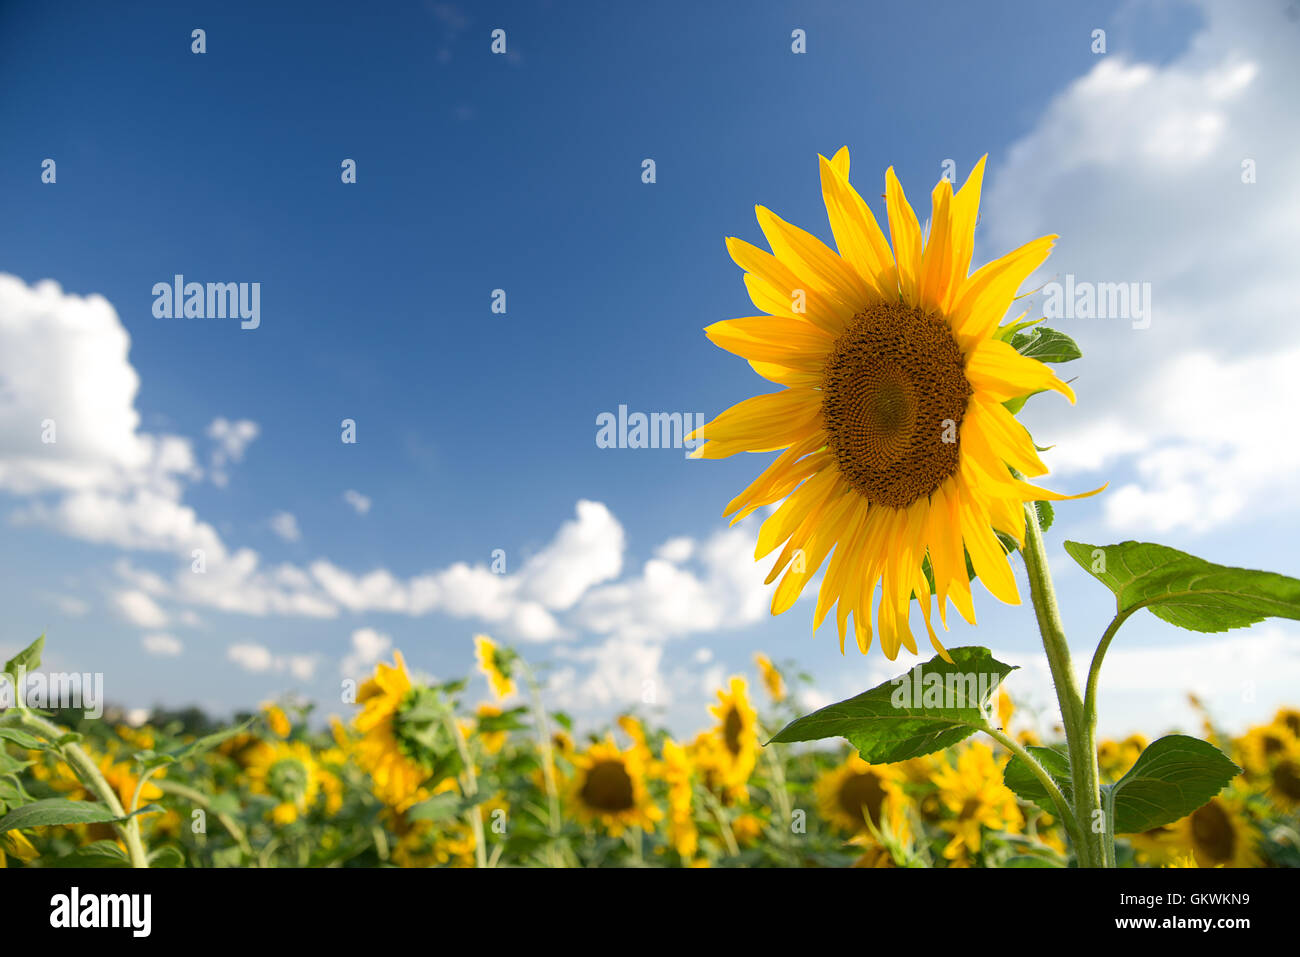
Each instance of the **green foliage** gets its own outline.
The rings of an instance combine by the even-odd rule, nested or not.
[[[1300,580],[1273,573],[1219,565],[1162,545],[1129,541],[1102,547],[1067,540],[1064,547],[1073,559],[1116,594],[1118,615],[1126,616],[1144,607],[1157,617],[1176,626],[1198,632],[1219,632],[1247,626],[1272,616],[1300,620]]]
[[[950,649],[953,664],[937,657],[905,674],[854,697],[826,707],[791,722],[773,738],[773,742],[807,741],[839,736],[847,739],[870,764],[898,762],[946,748],[964,739],[985,723],[989,698],[1003,678],[1015,668],[995,660],[987,648],[973,646]],[[951,701],[945,692],[944,706],[927,706],[926,697],[917,702],[914,688],[934,688],[937,682],[946,693],[951,686],[959,695]],[[988,676],[983,688],[976,680],[977,695],[973,698],[967,693],[971,687],[965,678]]]

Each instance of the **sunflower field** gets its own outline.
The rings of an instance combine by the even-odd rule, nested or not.
[[[701,717],[698,735],[681,741],[634,713],[611,715],[608,726],[577,734],[569,715],[548,709],[533,671],[516,652],[481,635],[476,637],[477,662],[496,700],[471,704],[467,679],[432,685],[411,674],[399,652],[359,687],[352,712],[320,721],[308,706],[273,701],[229,727],[214,727],[198,712],[158,714],[142,725],[12,709],[0,715],[0,866],[17,867],[697,867],[1065,867],[1075,862],[1067,833],[1006,768],[1013,756],[1004,746],[973,740],[900,763],[868,764],[853,748],[764,745],[797,711],[808,678],[756,654],[756,682],[733,676]],[[1222,734],[1194,697],[1204,721],[1198,735],[1230,755],[1241,772],[1197,811],[1166,825],[1118,837],[1119,866],[1205,868],[1300,866],[1300,710],[1285,709],[1236,738]],[[1009,739],[1031,749],[1056,742],[1060,734],[999,689],[989,717]],[[1106,786],[1125,776],[1148,746],[1145,737],[1100,741],[1097,761]],[[25,660],[39,662],[40,641]]]

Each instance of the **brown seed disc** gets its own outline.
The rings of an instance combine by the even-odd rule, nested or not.
[[[823,375],[823,418],[831,449],[846,480],[872,503],[902,509],[930,493],[958,470],[960,427],[972,389],[964,373],[964,358],[947,322],[941,316],[897,303],[878,303],[859,312],[831,349]]]

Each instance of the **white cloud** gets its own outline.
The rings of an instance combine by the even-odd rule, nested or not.
[[[227,647],[227,658],[248,672],[279,674],[287,672],[297,680],[306,681],[312,679],[317,661],[313,655],[275,655],[267,647],[254,643],[236,643]]]
[[[269,523],[272,531],[285,542],[298,542],[301,538],[301,531],[295,516],[288,512],[281,511],[272,516]]]
[[[141,636],[141,645],[149,654],[164,657],[172,657],[179,656],[183,650],[183,644],[172,635],[164,633],[152,633]]]
[[[137,590],[127,590],[113,594],[113,604],[120,615],[129,622],[143,628],[162,628],[168,623],[168,617],[161,607],[144,592]]]
[[[1290,312],[1300,293],[1294,250],[1300,247],[1300,199],[1289,171],[1300,148],[1300,125],[1277,121],[1293,112],[1294,89],[1300,88],[1300,59],[1294,55],[1295,29],[1279,5],[1254,7],[1248,18],[1234,4],[1205,0],[1203,27],[1180,56],[1160,65],[1133,62],[1111,53],[1054,99],[1034,130],[1012,146],[1004,162],[996,163],[984,206],[989,255],[1001,253],[1045,232],[1062,236],[1039,281],[1072,274],[1076,281],[1151,283],[1151,327],[1142,330],[1126,319],[1049,319],[1080,342],[1085,358],[1062,368],[1063,375],[1077,376],[1078,407],[1042,398],[1029,403],[1024,417],[1040,443],[1057,445],[1044,459],[1055,470],[1103,480],[1122,477],[1102,499],[1108,524],[1125,530],[1185,528],[1201,532],[1256,511],[1296,508],[1292,478],[1300,464],[1300,447],[1290,440],[1283,411],[1300,405],[1300,378],[1292,373],[1300,353],[1300,332]],[[1253,164],[1257,182],[1243,183],[1243,163]],[[1040,295],[1018,304],[1042,312]]]
[[[140,381],[127,358],[131,340],[113,308],[102,296],[81,297],[63,293],[59,285],[49,279],[30,287],[16,277],[0,273],[0,488],[26,494],[51,490],[81,489],[120,484],[125,476],[145,470],[154,453],[149,440],[138,433],[139,417],[133,405]]]
[[[383,657],[392,645],[391,637],[368,627],[354,630],[350,639],[351,651],[342,661],[340,670],[342,675],[355,678],[368,671]]]
[[[371,498],[353,489],[348,489],[343,494],[344,501],[353,508],[358,515],[366,515],[370,510],[372,503]]]
[[[247,420],[230,421],[222,417],[218,417],[211,422],[206,433],[214,444],[210,460],[210,475],[214,484],[223,487],[229,483],[228,465],[241,462],[248,445],[260,435],[260,428],[257,423]]]

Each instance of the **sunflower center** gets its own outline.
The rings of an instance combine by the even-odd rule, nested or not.
[[[741,744],[741,737],[744,726],[743,720],[734,707],[727,712],[723,727],[725,744],[728,750],[733,756],[739,755],[742,749]]]
[[[1233,858],[1236,841],[1236,832],[1226,812],[1217,803],[1210,803],[1195,811],[1192,816],[1192,833],[1196,844],[1213,860],[1219,862],[1227,862]]]
[[[851,818],[858,819],[868,815],[873,824],[879,824],[880,811],[886,794],[877,775],[868,772],[855,774],[847,778],[840,787],[838,797],[841,807]]]
[[[588,772],[581,793],[582,800],[589,806],[605,812],[617,812],[631,809],[634,805],[633,783],[622,762],[613,760],[595,762]]]
[[[858,313],[833,347],[824,368],[822,413],[830,448],[846,481],[873,503],[901,509],[926,496],[957,471],[959,464],[959,430],[972,389],[964,373],[964,356],[943,317],[898,303],[877,303]]]
[[[1273,782],[1278,791],[1293,801],[1300,801],[1300,765],[1290,760],[1282,760],[1275,768],[1273,772]]]

